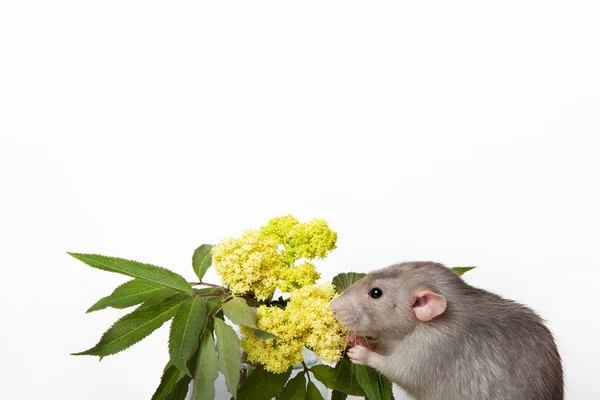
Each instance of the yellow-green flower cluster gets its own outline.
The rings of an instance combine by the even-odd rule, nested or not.
[[[243,326],[239,327],[244,335],[241,344],[250,361],[260,363],[269,371],[280,373],[303,360],[301,351],[304,346],[312,350],[322,359],[332,363],[339,360],[344,349],[343,329],[328,308],[328,304],[335,295],[332,284],[315,286],[320,276],[314,264],[308,261],[317,258],[323,258],[336,247],[337,234],[329,228],[325,221],[317,219],[302,223],[289,214],[272,220],[258,230],[248,230],[239,237],[224,240],[213,248],[213,265],[227,287],[236,295],[253,294],[258,301],[271,300],[277,287],[282,291],[291,294],[285,308],[263,305],[257,308],[257,326],[261,329],[276,335],[278,339],[262,339],[257,337],[252,329]]]
[[[320,278],[320,275],[316,269],[315,265],[307,262],[306,262],[296,266],[282,269],[280,278],[279,287],[281,291],[289,293],[296,289],[303,288],[301,287],[312,285]]]
[[[258,327],[264,330],[268,330],[281,339],[262,339],[257,337],[252,329],[244,326],[240,326],[243,337],[240,344],[246,353],[249,361],[261,364],[268,370],[275,373],[282,373],[288,370],[290,366],[298,364],[304,359],[301,351],[304,345],[302,341],[290,330],[285,310],[277,307],[268,307],[263,305],[257,309],[258,323]]]
[[[265,300],[271,298],[279,282],[279,276],[281,271],[285,266],[284,258],[278,250],[278,243],[273,239],[262,234],[257,230],[247,230],[238,238],[225,239],[212,249],[213,262],[217,273],[221,276],[222,281],[234,294],[239,295],[253,293],[258,300]]]
[[[344,330],[329,310],[328,305],[335,295],[334,287],[330,284],[315,286],[305,286],[292,292],[290,299],[285,309],[274,307],[260,306],[257,311],[258,317],[257,327],[276,335],[279,339],[261,339],[256,337],[253,330],[245,327],[241,328],[244,335],[240,345],[246,352],[250,361],[260,363],[268,370],[275,373],[282,373],[292,366],[302,361],[301,348],[306,347],[312,350],[324,361],[333,363],[339,360],[345,347],[343,338]]]
[[[290,215],[271,219],[266,226],[261,228],[261,232],[267,236],[271,236],[283,244],[286,257],[286,261],[290,262],[303,258],[308,259],[321,258],[325,258],[328,253],[336,248],[337,233],[329,228],[326,220],[314,219],[305,223],[301,223],[294,217]]]
[[[278,243],[285,244],[288,242],[288,236],[290,232],[294,227],[300,223],[294,216],[290,215],[287,215],[279,217],[273,218],[268,221],[267,225],[260,228],[262,233],[266,236],[270,236],[278,241]]]
[[[330,229],[324,220],[315,219],[303,224],[291,215],[271,219],[261,230],[247,230],[240,238],[231,238],[224,240],[212,249],[213,261],[216,271],[221,277],[223,282],[236,295],[253,293],[258,300],[269,300],[277,287],[287,293],[304,286],[315,284],[320,277],[313,264],[306,262],[295,265],[298,260],[305,259],[323,258],[336,247],[337,233]]]
[[[314,219],[307,223],[299,224],[293,227],[289,234],[289,245],[293,250],[297,259],[302,258],[310,259],[319,258],[325,258],[330,251],[336,248],[337,234],[329,228],[325,220]]]

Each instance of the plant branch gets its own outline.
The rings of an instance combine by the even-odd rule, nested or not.
[[[222,286],[205,282],[199,281],[201,282],[189,282],[190,285],[195,286],[201,285],[206,286],[218,288],[225,290],[229,290],[228,289]]]
[[[311,382],[310,374],[309,373],[310,371],[303,359],[302,363],[304,370],[304,372],[307,378],[309,383]]]

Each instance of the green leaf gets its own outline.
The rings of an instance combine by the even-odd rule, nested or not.
[[[296,376],[288,381],[283,390],[277,400],[304,400],[306,395],[306,380],[304,372],[300,371]]]
[[[309,382],[308,385],[306,393],[306,400],[325,400],[316,386],[313,382]]]
[[[240,378],[241,360],[240,341],[235,331],[220,318],[215,318],[214,323],[214,329],[217,341],[218,361],[218,367],[225,377],[226,384],[229,391],[236,400],[237,396],[237,391]]]
[[[163,287],[146,299],[137,309],[151,307],[162,303],[168,301],[175,300],[182,301],[190,297],[188,294],[169,288],[165,288]]]
[[[351,273],[341,273],[337,275],[333,278],[332,283],[337,293],[341,293],[353,284],[359,280],[367,274],[364,273],[349,272]]]
[[[170,359],[177,368],[184,373],[191,376],[186,364],[196,349],[198,344],[198,339],[203,329],[206,322],[206,309],[207,299],[204,297],[193,297],[184,301],[179,308],[171,324],[169,340],[169,349]]]
[[[213,313],[216,308],[220,306],[221,303],[224,299],[224,297],[214,296],[215,297],[210,296],[212,297],[208,297],[207,309],[209,313]]]
[[[102,336],[99,342],[92,348],[73,355],[93,355],[102,357],[117,353],[127,348],[143,339],[157,329],[174,316],[181,302],[175,299],[150,307],[145,307],[141,306],[129,314],[125,315],[109,328]]]
[[[181,276],[167,269],[160,267],[135,261],[118,258],[92,254],[68,253],[68,254],[92,267],[111,272],[119,273],[151,282],[155,283],[181,291],[189,293],[193,292],[192,288],[188,282]]]
[[[393,389],[392,383],[389,379],[384,376],[380,374],[378,374],[380,390],[381,390],[382,399],[385,400],[394,400]]]
[[[217,356],[213,337],[211,331],[207,331],[203,336],[201,340],[197,362],[193,382],[193,387],[191,400],[213,400],[215,395],[214,382],[218,375],[217,360]]]
[[[261,366],[257,366],[253,372],[248,377],[238,392],[238,400],[260,400],[271,399],[279,393],[281,392],[291,373],[291,368],[287,371],[281,374],[276,374],[267,371]]]
[[[203,244],[194,251],[192,259],[192,264],[194,271],[200,280],[202,282],[203,277],[208,269],[212,263],[212,255],[211,251],[213,246],[208,244]]]
[[[89,308],[86,312],[88,313],[104,309],[110,307],[120,309],[127,308],[141,303],[153,294],[160,290],[162,286],[158,284],[138,279],[133,279],[119,286],[108,296],[101,299]]]
[[[185,400],[188,392],[191,379],[190,377],[184,375],[177,383],[172,392],[167,396],[166,400]]]
[[[348,395],[339,391],[335,390],[333,390],[332,393],[331,400],[346,400]]]
[[[165,400],[171,392],[178,382],[182,374],[175,366],[170,366],[164,371],[159,385],[151,399],[152,400]]]
[[[469,271],[477,267],[473,266],[462,266],[460,267],[453,267],[452,269],[460,276]]]
[[[279,337],[266,331],[259,329],[253,329],[256,336],[261,339],[279,339]]]
[[[324,365],[316,365],[310,368],[316,379],[323,383],[327,388],[339,391],[346,394],[354,396],[365,396],[364,391],[355,379],[353,365],[346,355],[334,368]]]
[[[233,322],[238,325],[242,325],[253,329],[256,336],[262,339],[278,339],[278,336],[275,335],[263,330],[259,329],[256,324],[257,320],[256,308],[248,305],[245,299],[233,296],[229,301],[224,302],[221,306],[223,313]]]
[[[354,368],[356,379],[361,387],[364,391],[366,396],[369,400],[381,400],[381,394],[379,389],[379,385],[378,374],[375,370],[370,367],[364,365],[354,364]]]
[[[233,322],[236,324],[258,329],[256,325],[257,317],[256,308],[248,306],[248,305],[244,299],[240,297],[232,297],[232,299],[222,304],[221,308],[226,316]]]
[[[207,294],[224,295],[224,293],[223,289],[216,287],[207,287],[199,289],[194,289],[194,293],[199,294]]]

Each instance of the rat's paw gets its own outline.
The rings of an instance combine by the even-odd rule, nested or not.
[[[365,337],[364,336],[353,333],[348,333],[345,337],[344,339],[346,343],[347,344],[353,347],[356,346],[360,346],[369,347]]]
[[[359,346],[365,347],[372,351],[377,352],[379,347],[378,342],[369,340],[363,335],[361,335],[354,333],[348,333],[344,338],[346,344],[352,347]]]
[[[356,364],[367,364],[371,351],[366,347],[360,345],[350,348],[347,353],[351,361]]]

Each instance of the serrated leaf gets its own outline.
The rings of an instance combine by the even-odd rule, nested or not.
[[[391,381],[387,378],[384,376],[380,374],[378,374],[379,382],[380,389],[382,397],[383,400],[394,400],[393,390],[393,386]]]
[[[332,279],[332,283],[337,293],[341,293],[356,282],[367,274],[364,273],[349,272],[351,273],[341,273],[337,275]]]
[[[143,339],[157,329],[174,316],[180,304],[179,300],[173,300],[149,307],[139,307],[131,313],[126,315],[113,324],[102,336],[99,342],[92,348],[73,355],[93,355],[102,357],[114,354],[124,350]]]
[[[174,388],[181,377],[181,373],[175,366],[171,366],[166,368],[162,375],[160,383],[154,394],[150,400],[165,400]]]
[[[133,279],[119,286],[108,296],[101,299],[89,308],[86,312],[88,313],[104,309],[108,307],[119,309],[127,308],[141,303],[158,291],[164,287],[158,284],[139,279]]]
[[[163,369],[163,373],[172,366],[174,365],[172,363],[171,360],[169,360]]]
[[[300,371],[296,376],[288,381],[280,395],[278,400],[304,400],[306,395],[306,380],[304,372]]]
[[[171,393],[167,396],[166,400],[185,400],[190,386],[191,378],[184,375],[179,381],[174,388]]]
[[[200,280],[201,281],[206,272],[212,263],[212,245],[207,244],[203,244],[194,251],[192,259],[192,264],[194,271]]]
[[[469,271],[476,268],[475,266],[466,266],[462,267],[462,266],[460,267],[453,267],[452,269],[460,276]]]
[[[348,395],[339,391],[335,390],[333,390],[332,393],[331,400],[346,400],[348,396]]]
[[[358,364],[354,364],[354,370],[356,379],[361,387],[365,393],[366,397],[370,400],[381,400],[381,394],[379,388],[379,384],[378,375],[376,371],[370,367],[363,365]]]
[[[174,317],[170,327],[169,344],[169,352],[172,363],[183,373],[191,376],[186,364],[198,346],[198,339],[206,323],[207,301],[206,297],[191,297],[182,303]]]
[[[190,297],[188,294],[169,288],[163,287],[146,299],[138,308],[138,309],[151,307],[160,304],[164,302],[173,300],[177,300],[181,302],[186,299]]]
[[[246,326],[251,328],[258,329],[256,325],[257,317],[256,308],[248,306],[248,305],[244,299],[240,297],[232,297],[230,300],[222,304],[221,308],[226,316],[233,322],[238,325]]]
[[[153,265],[125,259],[93,254],[67,253],[68,254],[92,267],[111,272],[119,273],[151,282],[159,284],[166,287],[189,293],[194,292],[189,283],[181,276],[167,269]]]
[[[194,376],[191,400],[213,400],[215,395],[214,382],[218,375],[217,360],[217,356],[213,337],[211,331],[207,331],[203,336],[201,340],[197,362]]]
[[[307,387],[306,394],[306,400],[324,400],[324,399],[322,395],[316,386],[313,382],[309,382]]]
[[[253,372],[248,377],[238,392],[238,400],[260,400],[271,399],[279,393],[281,392],[291,373],[291,368],[281,374],[276,374],[267,371],[261,366],[257,366]]]
[[[353,369],[353,365],[346,355],[342,360],[338,362],[335,368],[324,365],[316,365],[310,368],[316,379],[323,383],[327,388],[339,391],[352,396],[365,396],[364,391],[358,383],[355,378]]]
[[[241,361],[240,341],[235,331],[220,318],[215,318],[214,323],[214,330],[217,340],[218,362],[218,368],[224,376],[228,390],[236,400],[237,396],[237,391],[240,377]]]

